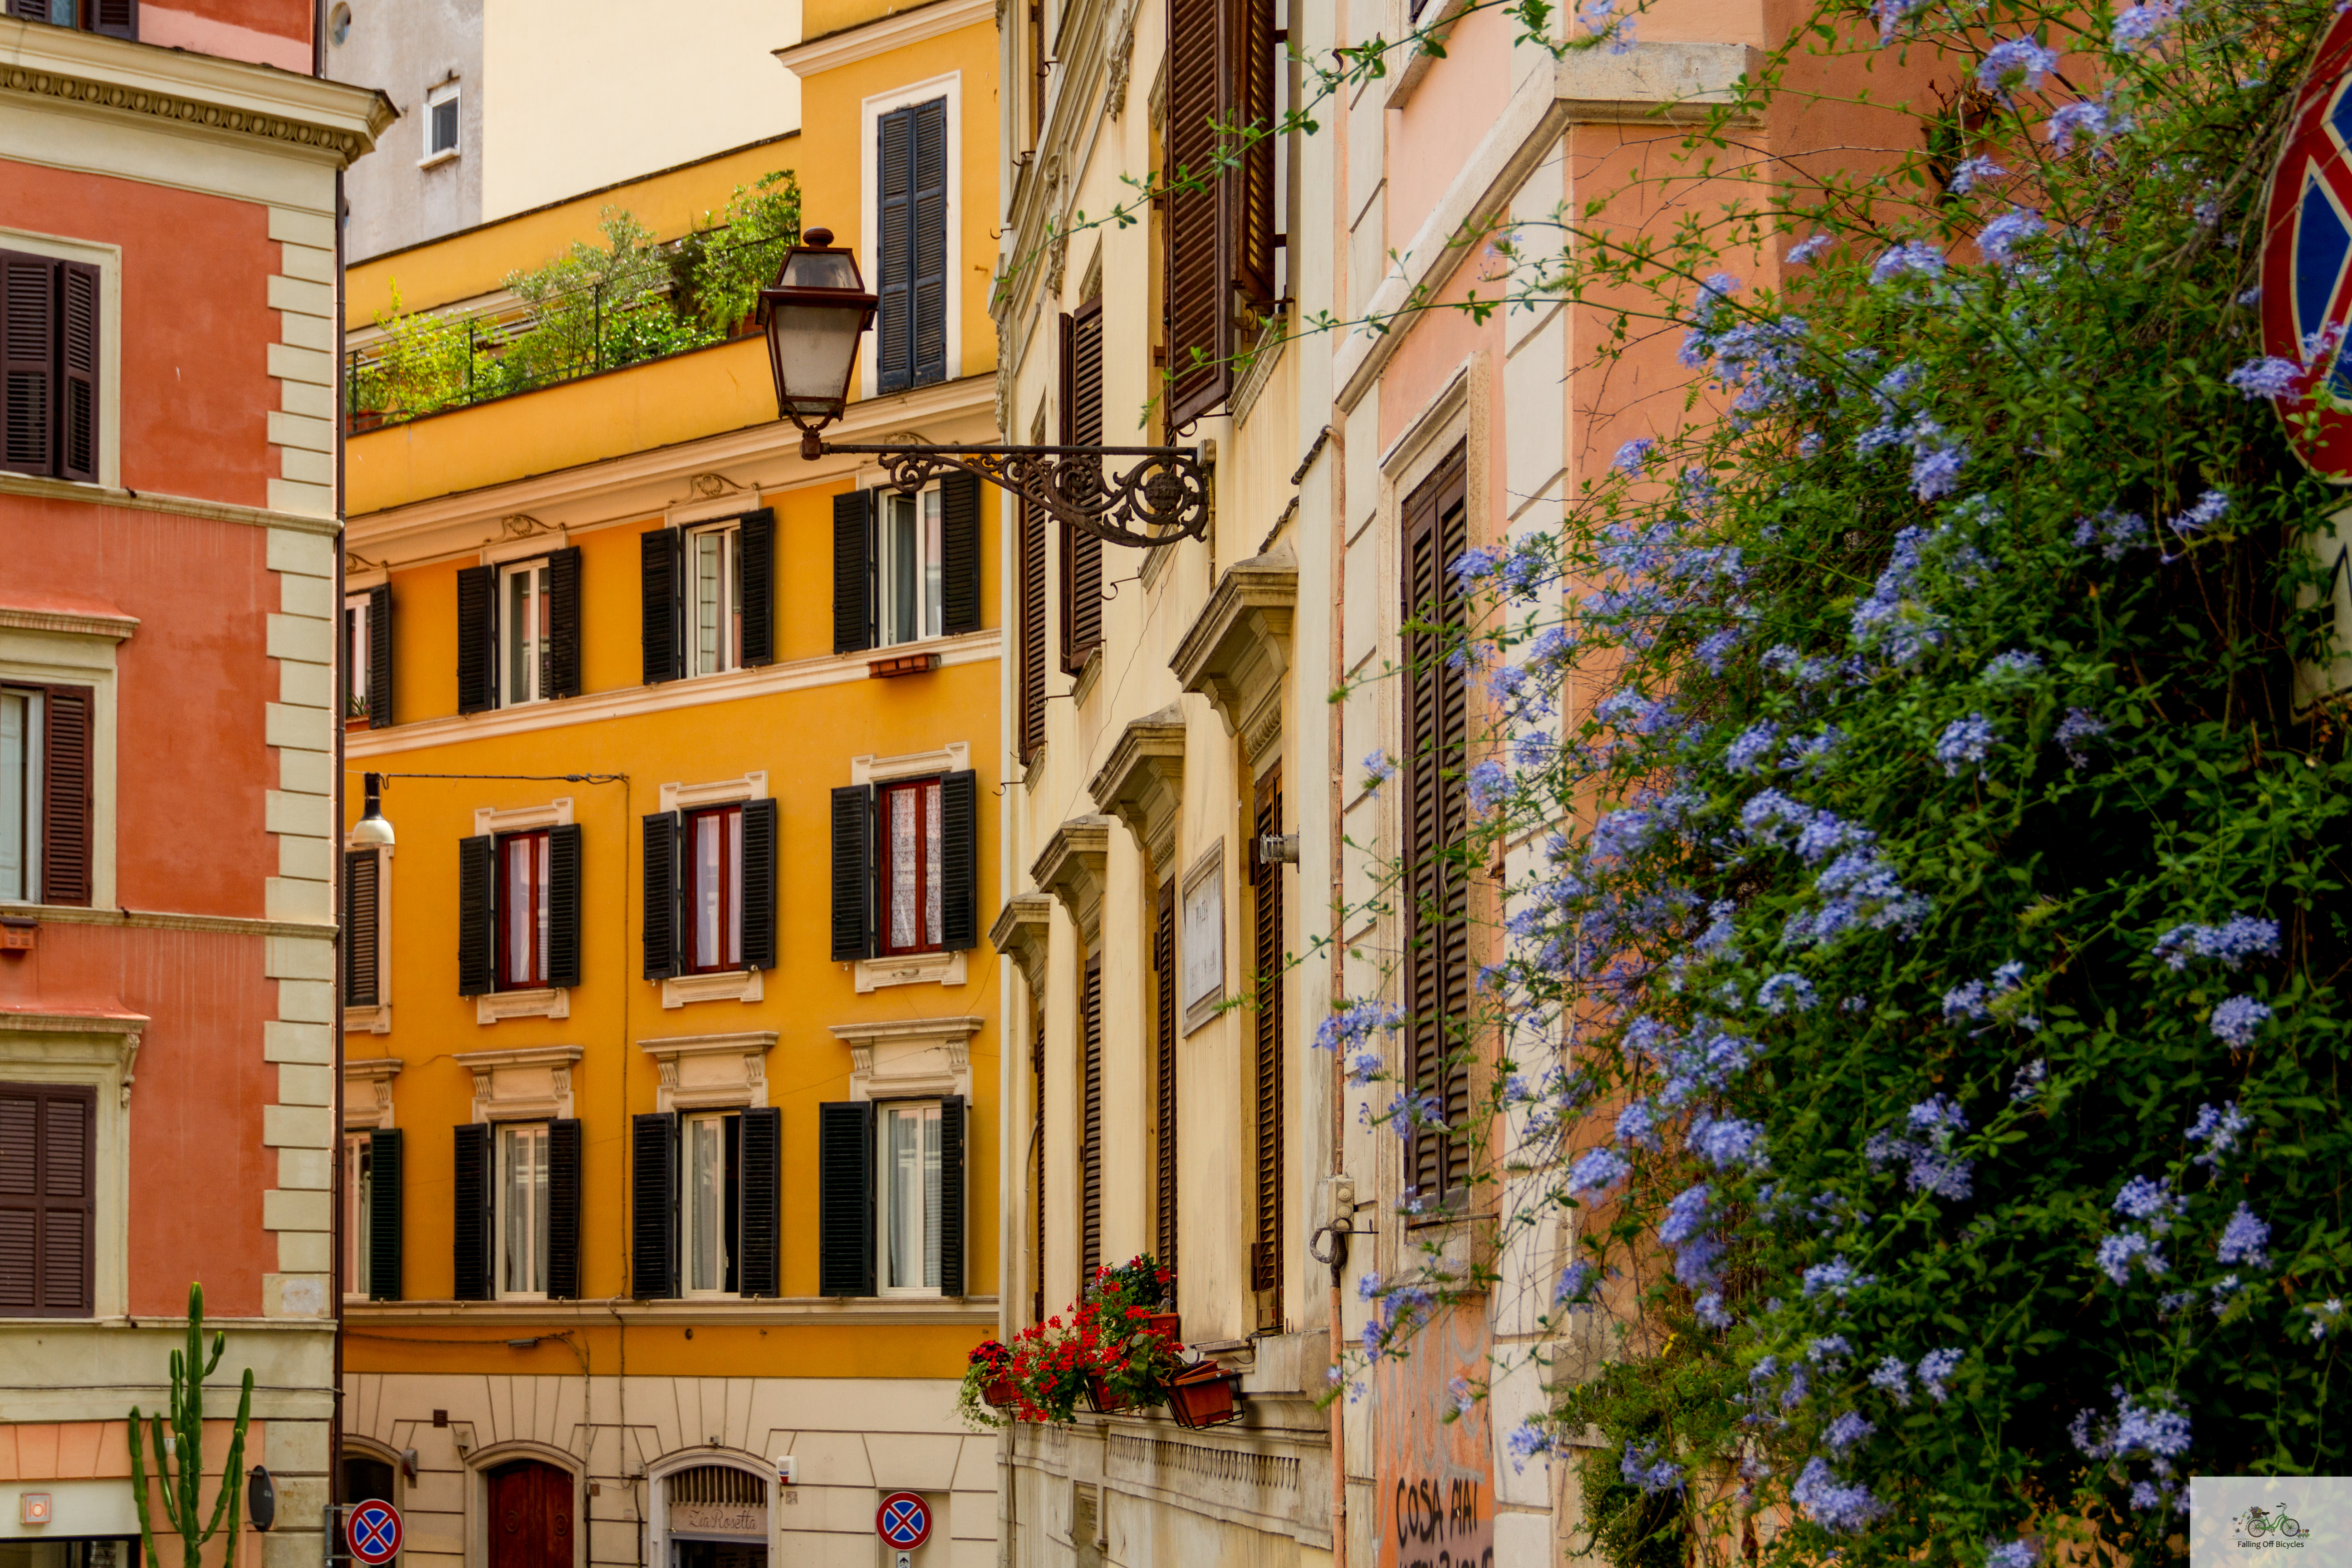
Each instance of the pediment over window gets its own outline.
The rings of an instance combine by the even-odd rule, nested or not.
[[[991,942],[1000,952],[1014,959],[1033,993],[1042,984],[1049,947],[1052,899],[1042,892],[1023,893],[1007,901],[989,932]]]
[[[1289,665],[1289,642],[1297,599],[1297,570],[1296,557],[1286,548],[1236,563],[1226,571],[1170,661],[1184,689],[1208,696],[1230,734],[1240,735],[1254,758],[1279,731],[1278,687]]]
[[[656,1110],[664,1111],[767,1105],[766,1058],[779,1037],[773,1030],[639,1039],[639,1049],[656,1061],[658,1077]]]
[[[470,1120],[478,1122],[547,1119],[568,1120],[573,1116],[572,1067],[585,1052],[577,1045],[551,1046],[455,1053],[452,1059],[473,1074],[474,1089]]]
[[[829,1031],[851,1049],[851,1099],[855,1100],[904,1100],[972,1093],[969,1045],[986,1020],[973,1015],[924,1019],[905,1019],[831,1026]]]
[[[1098,928],[1107,870],[1108,833],[1112,818],[1102,816],[1086,816],[1065,822],[1055,833],[1031,868],[1034,883],[1061,901],[1090,946]]]
[[[1181,806],[1187,731],[1178,706],[1171,704],[1148,716],[1129,722],[1105,763],[1088,785],[1097,805],[1125,824],[1159,868],[1168,867],[1173,855],[1176,826]]]

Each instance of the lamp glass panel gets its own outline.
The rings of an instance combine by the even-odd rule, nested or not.
[[[789,255],[780,281],[782,287],[855,289],[859,288],[860,282],[853,256],[838,251],[796,250]]]
[[[779,304],[772,313],[770,330],[772,348],[785,405],[792,411],[812,414],[836,413],[844,400],[866,314],[864,304]]]

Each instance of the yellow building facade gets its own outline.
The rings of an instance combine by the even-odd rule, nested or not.
[[[974,1568],[995,1554],[994,1442],[965,1431],[954,1404],[968,1350],[996,1329],[1000,963],[984,933],[1002,900],[999,498],[957,479],[903,498],[850,457],[807,462],[776,414],[764,343],[756,332],[413,416],[362,400],[352,417],[343,649],[352,826],[364,773],[384,774],[382,816],[346,842],[343,1494],[402,1506],[407,1563],[498,1568],[761,1568],[779,1560],[853,1568]],[[778,49],[777,91],[798,78],[806,129],[383,257],[350,273],[348,321],[363,388],[386,308],[487,324],[478,368],[529,331],[504,280],[595,236],[605,209],[625,208],[666,243],[768,173],[794,171],[806,226],[827,227],[888,290],[839,439],[994,440],[995,338],[986,304],[997,204],[996,37],[986,7],[934,5],[920,26],[871,5],[809,5],[805,41]],[[877,1506],[900,1489],[928,1502],[930,1539],[901,1558],[877,1539]]]

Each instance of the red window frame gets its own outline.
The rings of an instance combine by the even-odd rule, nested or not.
[[[942,890],[933,880],[932,862],[941,852],[937,829],[943,825],[942,778],[932,776],[877,785],[877,825],[875,837],[877,859],[878,913],[877,936],[879,952],[889,956],[938,952],[942,945],[934,907],[941,901]],[[916,941],[903,945],[893,940],[892,900],[894,801],[904,795],[913,797],[918,846],[913,860]]]
[[[501,835],[497,840],[494,877],[494,906],[497,910],[497,988],[503,991],[545,988],[549,984],[547,941],[550,914],[547,903],[551,833],[542,828]],[[514,862],[519,855],[523,860],[524,908],[519,912],[512,902]],[[518,912],[522,916],[520,937],[523,952],[515,952]]]
[[[685,838],[687,906],[685,911],[686,969],[692,973],[724,973],[741,969],[740,888],[742,859],[742,808],[739,803],[688,812]],[[701,914],[704,888],[704,866],[700,840],[704,823],[715,824],[719,836],[717,899],[717,953],[705,952]]]

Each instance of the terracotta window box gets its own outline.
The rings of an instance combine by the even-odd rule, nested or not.
[[[1229,1372],[1213,1362],[1203,1361],[1180,1369],[1167,1387],[1169,1409],[1178,1424],[1188,1428],[1200,1429],[1239,1422],[1244,1413],[1239,1373]]]
[[[868,664],[869,676],[875,679],[887,679],[928,673],[940,667],[940,656],[935,653],[921,653],[871,660]]]
[[[1017,1401],[1017,1382],[1013,1377],[1007,1375],[990,1380],[982,1386],[982,1398],[986,1404],[1001,1411],[1012,1411]]]

